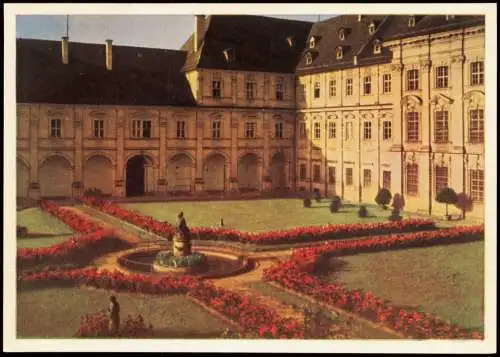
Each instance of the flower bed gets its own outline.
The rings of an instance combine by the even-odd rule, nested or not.
[[[256,233],[244,232],[225,228],[195,227],[191,229],[192,235],[201,240],[218,240],[257,244],[278,244],[327,240],[381,234],[412,232],[437,229],[433,220],[415,219],[409,219],[397,222],[387,222],[368,224],[331,224],[323,226],[300,227],[291,229]],[[143,215],[123,209],[119,206],[108,201],[100,200],[94,197],[82,197],[81,201],[115,217],[119,218],[142,228],[168,238],[174,234],[175,228],[167,222],[160,222],[152,217]]]
[[[347,311],[359,314],[374,322],[384,324],[394,330],[414,338],[483,338],[482,333],[468,330],[424,313],[386,304],[383,300],[370,293],[357,290],[350,290],[339,283],[325,283],[312,274],[320,257],[325,254],[344,254],[406,248],[406,247],[469,241],[481,239],[484,235],[484,227],[479,225],[474,227],[460,227],[444,230],[413,233],[401,235],[373,237],[362,241],[342,242],[329,242],[321,247],[311,247],[298,250],[293,253],[290,260],[279,265],[265,270],[263,276],[264,280],[276,282],[284,287],[312,297],[319,301],[336,306]]]
[[[51,214],[62,221],[76,232],[84,233],[91,232],[95,232],[102,229],[100,225],[93,221],[89,220],[82,215],[77,214],[73,211],[60,207],[56,204],[54,202],[42,200],[40,203],[40,207],[42,210]]]
[[[75,337],[112,337],[145,338],[153,336],[153,327],[150,323],[147,327],[142,314],[137,314],[133,316],[128,315],[119,331],[116,332],[110,331],[109,326],[110,318],[104,311],[100,311],[93,314],[87,314],[81,317],[81,324],[76,333],[75,332]]]

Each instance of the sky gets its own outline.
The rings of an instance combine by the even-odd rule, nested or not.
[[[179,49],[194,30],[194,15],[69,15],[69,33],[70,41],[89,43],[104,43],[106,39],[112,39],[114,44],[119,45],[173,49]],[[42,39],[49,40],[59,40],[66,34],[66,15],[16,15],[16,38],[23,38]],[[318,20],[318,15],[266,15],[280,18],[313,22]],[[320,19],[324,20],[336,15],[320,15]]]

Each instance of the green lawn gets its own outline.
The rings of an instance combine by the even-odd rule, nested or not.
[[[57,235],[71,234],[72,232],[71,228],[55,217],[45,212],[38,208],[28,208],[28,209],[17,212],[17,225],[24,226],[28,228],[28,232],[44,233],[59,234]]]
[[[62,242],[72,237],[69,235],[57,235],[59,236],[44,237],[40,237],[18,238],[17,241],[17,248],[35,248],[51,246]]]
[[[77,330],[80,324],[80,317],[87,313],[92,313],[108,307],[111,292],[68,287],[37,290],[29,290],[18,292],[17,299],[17,332],[18,338],[71,338]],[[141,313],[145,319],[146,323],[153,323],[155,337],[162,338],[216,338],[229,326],[183,296],[179,295],[164,297],[127,293],[118,293],[117,297],[121,306],[122,321],[129,314]]]
[[[339,280],[352,289],[361,289],[373,292],[377,296],[388,300],[395,304],[406,306],[414,306],[425,312],[432,313],[466,327],[483,329],[484,269],[484,242],[472,242],[461,244],[409,249],[405,250],[362,254],[342,257],[330,258],[329,262],[329,273],[323,277],[329,281]]]
[[[368,206],[369,218],[359,218],[357,214],[358,207],[354,205],[345,205],[337,214],[332,214],[329,209],[330,200],[324,200],[319,203],[313,201],[312,208],[304,208],[301,199],[263,199],[261,200],[216,201],[194,201],[159,203],[138,203],[122,204],[121,206],[129,210],[152,216],[160,220],[175,223],[177,215],[182,209],[189,226],[218,226],[223,217],[225,226],[245,231],[262,231],[284,229],[302,226],[349,223],[365,223],[383,221],[387,221],[391,210],[384,210],[375,206]]]

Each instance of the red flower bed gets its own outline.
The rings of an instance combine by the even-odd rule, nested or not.
[[[219,240],[258,244],[277,244],[327,240],[379,234],[399,233],[415,231],[432,230],[436,228],[435,224],[432,220],[416,219],[409,219],[395,222],[386,222],[367,224],[331,224],[323,226],[299,227],[291,229],[265,232],[253,233],[224,228],[195,227],[190,230],[197,239],[208,240]],[[94,197],[83,197],[82,202],[97,208],[104,212],[162,236],[169,237],[174,234],[175,228],[167,222],[160,222],[151,217],[128,211],[108,201],[100,200]]]
[[[346,254],[354,252],[361,252],[394,249],[415,246],[467,241],[479,239],[484,235],[484,226],[475,227],[460,227],[446,230],[423,232],[384,237],[380,236],[360,241],[344,242],[329,242],[321,247],[312,247],[301,249],[293,253],[290,260],[277,266],[265,270],[263,276],[265,280],[274,281],[285,287],[313,297],[318,300],[361,315],[375,322],[385,324],[396,331],[402,332],[408,336],[416,338],[483,338],[482,333],[468,330],[423,313],[395,306],[388,306],[382,299],[375,297],[372,293],[355,290],[349,290],[339,283],[325,283],[312,274],[319,258],[324,254]]]
[[[42,200],[40,203],[40,207],[42,210],[51,214],[62,221],[67,225],[77,232],[85,233],[90,232],[95,232],[102,229],[100,225],[93,221],[89,220],[82,215],[80,215],[71,210],[59,207],[58,205],[50,201],[46,201]]]
[[[87,314],[81,317],[81,324],[74,337],[130,337],[134,338],[143,337],[152,337],[153,327],[150,323],[147,327],[143,317],[140,313],[134,316],[128,315],[122,327],[118,332],[114,332],[110,331],[109,326],[110,317],[103,311],[92,314]]]

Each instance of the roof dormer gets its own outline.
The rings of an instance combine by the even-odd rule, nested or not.
[[[347,30],[349,29],[341,27],[338,31],[338,34],[340,41],[344,41],[347,36],[349,31]]]
[[[374,34],[376,29],[376,25],[373,21],[369,24],[368,29],[370,35]]]
[[[287,43],[290,48],[294,47],[295,43],[295,37],[293,36],[288,36],[286,39]]]
[[[336,49],[336,59],[339,60],[343,59],[343,47],[341,46],[337,46]]]
[[[359,22],[361,22],[363,18],[363,15],[358,15],[357,20]]]
[[[376,39],[374,42],[373,51],[374,54],[379,54],[381,53],[382,45],[382,41],[380,39]]]
[[[446,16],[446,21],[453,20],[455,17],[455,15],[446,15],[445,18]]]
[[[311,65],[312,63],[313,57],[312,59],[312,54],[309,52],[307,52],[305,56],[306,64],[307,65]]]
[[[231,63],[235,58],[234,49],[232,48],[228,48],[224,50],[223,51],[223,52],[226,62]]]
[[[414,15],[410,15],[408,18],[408,27],[415,27],[416,21],[416,17]]]
[[[320,36],[311,36],[309,40],[309,47],[310,49],[314,49],[316,46],[316,45],[320,38]]]

